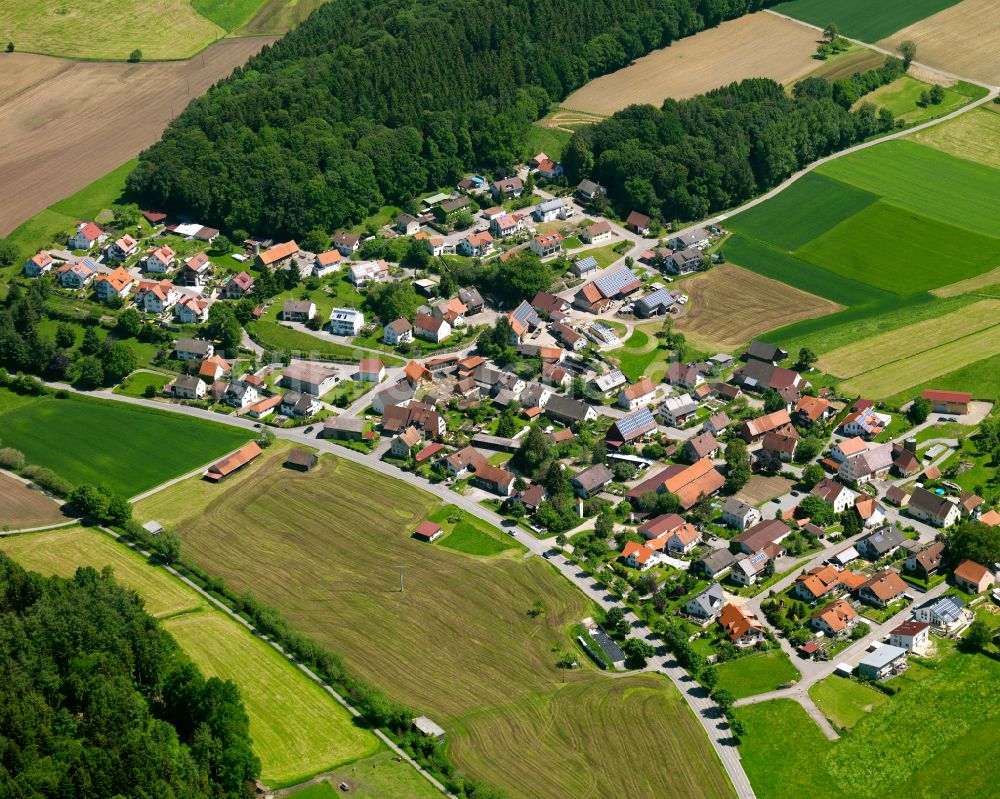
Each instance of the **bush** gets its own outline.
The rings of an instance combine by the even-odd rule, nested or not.
[[[39,485],[43,488],[59,496],[66,496],[71,492],[73,488],[72,484],[49,469],[43,467],[32,465],[28,465],[23,468],[21,472],[23,476],[31,480]]]
[[[22,452],[13,448],[6,447],[0,449],[0,467],[13,470],[19,470],[24,467],[25,462],[25,458]]]
[[[142,57],[142,51],[139,49],[134,49],[130,54],[128,60],[131,63],[137,63],[141,61]]]

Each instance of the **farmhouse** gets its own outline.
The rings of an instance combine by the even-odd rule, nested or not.
[[[956,567],[954,571],[955,582],[958,587],[969,593],[978,594],[988,589],[995,581],[994,575],[984,566],[969,559],[963,559]]]
[[[610,469],[605,464],[595,464],[580,472],[570,479],[570,483],[576,495],[583,498],[590,498],[601,492],[614,478]]]
[[[796,430],[792,428],[785,431],[770,431],[765,434],[761,442],[761,448],[757,454],[758,459],[762,456],[773,458],[783,462],[790,462],[794,457],[800,438]]]
[[[462,478],[482,465],[487,463],[486,458],[477,450],[471,446],[467,446],[447,456],[445,463],[450,474],[457,479]]]
[[[208,480],[214,482],[219,482],[247,465],[262,454],[262,450],[256,442],[252,441],[245,445],[234,453],[212,465],[203,476]]]
[[[775,519],[769,519],[757,523],[732,540],[739,544],[740,551],[749,554],[755,553],[770,545],[780,544],[791,532],[791,528],[782,521]]]
[[[322,437],[338,440],[349,440],[360,441],[364,438],[366,423],[364,419],[342,415],[332,419],[325,420],[321,434]]]
[[[194,339],[182,338],[177,340],[175,344],[175,353],[178,360],[186,360],[212,358],[214,352],[214,345],[209,341],[198,339]]]
[[[436,343],[443,341],[449,337],[452,331],[451,326],[445,319],[422,314],[418,314],[415,318],[413,325],[416,336],[422,339]]]
[[[316,397],[321,397],[333,388],[336,381],[337,373],[310,362],[297,361],[285,368],[280,381],[282,386],[293,391],[310,394]]]
[[[611,305],[611,301],[603,296],[595,284],[592,282],[584,285],[575,293],[573,300],[573,306],[578,309],[589,313],[598,314],[604,311]],[[573,265],[575,266],[581,262]]]
[[[915,518],[943,528],[949,527],[958,522],[961,515],[958,505],[943,495],[939,495],[922,487],[914,487],[907,509],[908,513]]]
[[[824,478],[811,490],[810,495],[819,497],[832,507],[835,513],[842,513],[853,505],[856,497],[855,493],[841,483],[831,478]]]
[[[615,421],[606,433],[606,444],[613,449],[618,449],[624,444],[637,440],[657,429],[657,423],[651,412],[646,408],[639,408],[636,412]]]
[[[679,465],[670,466],[631,489],[627,494],[628,498],[638,498],[648,492],[654,491],[658,493],[670,492],[678,496],[682,508],[686,510],[694,505],[700,497],[713,495],[724,486],[725,479],[715,467],[710,459],[705,458],[692,465],[684,467]]]
[[[515,475],[508,471],[491,465],[487,462],[477,467],[473,478],[476,485],[499,496],[508,497],[513,493],[513,485],[515,481]]]
[[[970,393],[966,392],[931,390],[926,390],[921,393],[922,398],[930,401],[933,412],[960,415],[969,414],[969,407],[972,398]]]
[[[717,455],[721,445],[710,432],[704,432],[686,441],[684,448],[685,452],[692,463],[703,458],[713,458]]]
[[[609,299],[624,298],[639,290],[643,284],[639,277],[630,269],[626,268],[609,275],[605,275],[596,279],[594,284],[603,297]]]
[[[744,421],[741,426],[740,434],[749,444],[758,441],[767,433],[774,431],[786,431],[793,428],[788,412],[783,409],[757,418]]]

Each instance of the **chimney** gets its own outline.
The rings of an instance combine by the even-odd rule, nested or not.
[[[916,454],[917,450],[917,439],[914,437],[910,437],[905,440],[904,445],[904,450],[911,453]]]

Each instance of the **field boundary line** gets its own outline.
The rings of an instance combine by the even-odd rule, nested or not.
[[[209,466],[234,454],[239,451],[242,447],[237,448],[224,454],[218,458],[212,460],[187,473],[180,476],[164,482],[142,493],[129,498],[129,503],[134,504],[172,486],[177,483],[195,476],[205,471]]]
[[[299,661],[274,640],[259,633],[251,623],[220,600],[210,594],[189,578],[179,572],[171,565],[163,564],[162,568],[194,591],[213,606],[241,625],[252,635],[270,646],[310,679],[317,684],[356,719],[362,718],[362,714],[331,686],[308,667]],[[378,728],[372,727],[371,731],[392,751],[408,763],[440,792],[452,799],[457,799],[441,782],[427,771]],[[157,568],[152,561],[153,554],[137,546],[133,546],[120,535],[103,525],[97,528],[124,546],[142,555],[149,561],[152,568]]]

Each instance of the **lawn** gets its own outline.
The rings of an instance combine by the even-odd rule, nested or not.
[[[145,371],[136,371],[127,377],[119,386],[114,389],[114,393],[122,395],[141,398],[145,396],[145,389],[151,386],[158,394],[172,378],[171,376]]]
[[[41,491],[30,488],[20,481],[0,472],[0,530],[27,529],[62,523],[68,520],[60,509],[60,503],[51,499]]]
[[[345,781],[350,787],[349,796],[355,799],[385,799],[389,797],[405,797],[409,799],[441,799],[441,793],[407,763],[400,761],[394,753],[385,751],[338,768],[325,779],[290,795],[297,799],[332,799],[346,795],[334,787]]]
[[[985,88],[962,82],[956,84],[952,87],[944,87],[944,96],[940,104],[918,105],[922,93],[930,90],[931,85],[905,74],[891,83],[881,87],[866,95],[859,102],[870,102],[879,107],[887,108],[898,119],[909,125],[915,125],[950,113],[987,93]]]
[[[841,728],[851,729],[863,718],[888,700],[887,695],[863,683],[836,675],[830,675],[812,686],[809,690],[809,694],[830,721]]]
[[[526,145],[526,149],[532,157],[539,152],[543,152],[551,158],[557,161],[561,159],[563,151],[568,144],[572,134],[565,131],[549,127],[544,127],[536,123],[529,128]]]
[[[873,42],[886,37],[905,27],[956,4],[960,0],[883,0],[875,5],[868,0],[791,0],[774,6],[775,11],[823,28],[830,22],[836,23],[842,35],[868,42]]]
[[[446,535],[440,539],[440,545],[456,551],[479,556],[493,556],[508,550],[524,551],[510,536],[504,535],[497,529],[465,511],[453,505],[445,505],[433,512],[428,518],[440,524]]]
[[[580,258],[592,256],[596,259],[599,268],[604,269],[625,256],[615,251],[615,247],[619,246],[621,242],[614,242],[614,243],[600,247],[584,250],[574,254],[575,257]]]
[[[635,328],[632,334],[624,343],[622,347],[612,352],[611,356],[618,359],[620,369],[632,383],[650,372],[650,366],[658,359],[665,359],[668,353],[664,350],[659,349],[659,341],[641,330]]]
[[[219,424],[123,403],[100,401],[71,395],[69,399],[35,398],[7,411],[0,400],[0,428],[5,445],[21,450],[28,462],[50,468],[72,484],[106,484],[114,491],[125,496],[132,496],[214,460],[245,443],[250,436],[247,432]],[[0,396],[11,394],[6,389],[0,389]]]
[[[348,346],[313,336],[271,321],[262,320],[248,323],[247,330],[258,343],[265,348],[288,350],[302,357],[309,357],[355,363],[362,357],[368,357],[365,353]]]
[[[780,650],[772,650],[765,653],[750,655],[725,662],[718,666],[720,679],[719,687],[731,690],[737,698],[750,696],[774,690],[786,683],[799,678],[800,674],[784,652]]]
[[[161,569],[155,568],[135,553],[96,530],[79,528],[0,539],[0,547],[25,567],[47,574],[72,575],[78,566],[112,567],[117,578],[143,598],[150,613],[159,617],[178,643],[206,675],[231,680],[238,686],[248,714],[255,752],[262,760],[262,779],[274,786],[293,784],[311,775],[376,752],[381,746],[372,734],[356,726],[349,714],[319,687],[274,650],[229,617],[209,607],[197,593]]]
[[[414,487],[327,454],[313,473],[294,473],[281,469],[282,453],[271,448],[256,467],[214,487],[187,480],[137,504],[136,516],[171,522],[183,540],[187,558],[238,591],[249,590],[280,610],[295,628],[341,655],[350,673],[367,680],[417,712],[431,716],[448,731],[449,751],[458,766],[514,795],[538,797],[648,795],[651,784],[662,797],[731,796],[731,790],[698,724],[669,683],[652,674],[612,681],[592,666],[566,672],[555,667],[561,651],[574,651],[569,627],[595,612],[592,605],[539,558],[500,557],[480,558],[411,540],[411,529],[437,507],[436,498]],[[616,767],[632,753],[635,736],[658,741],[661,752],[624,770]],[[527,612],[540,599],[545,612],[533,619]],[[398,565],[404,567],[405,590],[400,593]]]

